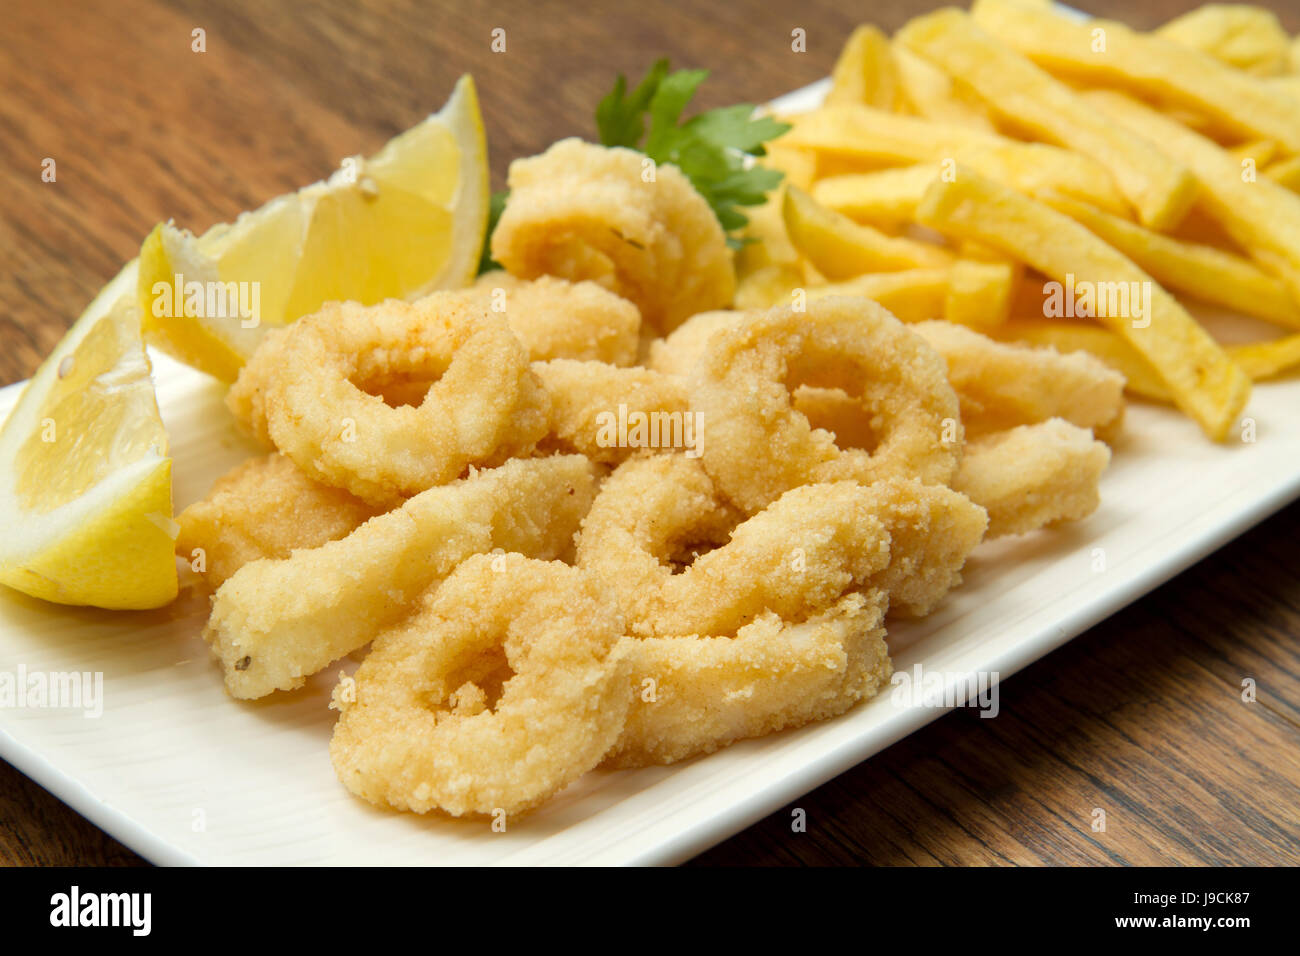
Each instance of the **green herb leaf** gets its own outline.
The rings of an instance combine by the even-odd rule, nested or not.
[[[669,59],[664,58],[655,63],[630,97],[625,96],[626,88],[626,78],[620,74],[613,90],[597,105],[596,118],[598,131],[602,143],[608,146],[621,146],[635,148],[645,132],[644,114],[648,108],[652,98],[670,69]]]
[[[597,126],[602,144],[639,149],[657,163],[671,163],[681,170],[710,205],[726,233],[742,229],[749,220],[737,207],[759,205],[781,180],[782,173],[751,164],[750,158],[765,155],[764,143],[786,132],[790,127],[769,117],[755,117],[753,105],[741,104],[705,111],[681,124],[680,117],[708,73],[702,70],[682,70],[669,73],[669,62],[663,58],[653,65],[631,95],[627,95],[627,79],[620,74],[613,89],[597,107]],[[647,135],[646,115],[650,115]]]
[[[681,70],[671,73],[669,59],[659,59],[630,93],[626,77],[620,74],[612,89],[596,107],[596,123],[600,141],[605,146],[639,149],[658,164],[669,163],[677,166],[712,208],[726,234],[745,228],[749,219],[738,207],[760,205],[781,180],[782,173],[752,164],[751,158],[765,155],[764,143],[785,133],[790,127],[769,117],[757,117],[751,104],[739,104],[702,112],[683,123],[680,118],[709,72],[704,70]],[[488,227],[479,267],[480,273],[501,267],[490,258],[490,240],[509,193],[501,192],[492,195]],[[748,241],[728,235],[728,245],[737,249]]]

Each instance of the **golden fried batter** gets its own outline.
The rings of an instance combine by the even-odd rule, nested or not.
[[[208,587],[215,589],[246,563],[262,558],[287,558],[293,549],[313,548],[345,536],[380,511],[345,491],[319,483],[306,475],[282,454],[274,453],[245,462],[217,480],[207,497],[191,505],[176,517],[180,529],[176,542],[176,553],[193,565],[200,550],[203,569],[197,568]]]
[[[599,361],[619,366],[630,366],[636,361],[640,340],[641,316],[634,304],[593,282],[571,282],[550,276],[541,276],[532,280],[519,279],[502,270],[494,270],[481,275],[469,293],[493,311],[501,313],[533,361],[564,359]]]
[[[963,326],[934,320],[910,326],[945,358],[949,380],[959,396],[963,423],[969,438],[1058,417],[1082,428],[1104,428],[1117,424],[1123,412],[1124,377],[1087,352],[1061,353],[1050,347],[1034,347],[998,342]]]
[[[1110,460],[1110,449],[1103,443],[1093,439],[1092,432],[1055,417],[1044,422],[1022,426],[981,437],[969,443],[953,486],[989,511],[989,537],[1024,533],[1059,522],[1079,520],[1091,514],[1099,506],[1099,480]]]
[[[692,406],[703,415],[705,434],[703,462],[725,496],[751,514],[790,489],[807,483],[851,479],[868,483],[885,478],[916,478],[929,483],[946,483],[956,471],[963,439],[957,397],[947,380],[943,361],[927,343],[876,303],[866,299],[831,297],[809,303],[804,313],[785,306],[722,327],[713,334],[691,375]],[[838,447],[831,433],[816,429],[792,404],[791,390],[801,385],[840,389],[864,403],[875,440],[870,449]]]
[[[612,767],[630,767],[668,763],[715,751],[741,739],[759,736],[837,716],[884,687],[892,671],[881,623],[885,598],[881,592],[848,595],[826,611],[800,623],[788,624],[772,613],[764,613],[732,637],[677,637],[641,639],[627,642],[633,694],[625,728],[605,763]]]
[[[568,138],[552,145],[544,154],[511,162],[508,179],[511,194],[491,239],[491,256],[513,274],[527,279],[549,274],[574,281],[593,280],[634,303],[649,326],[665,334],[695,313],[729,306],[736,287],[732,255],[717,217],[686,176],[669,163],[655,166],[644,154],[624,148],[607,148]]]
[[[393,299],[367,308],[354,303],[327,303],[317,312],[269,335],[237,377],[226,403],[261,438],[268,439],[314,479],[345,489],[373,504],[385,505],[460,476],[469,465],[490,465],[531,451],[547,430],[549,399],[529,367],[526,353],[503,319],[462,293],[432,293],[413,304]]]
[[[410,619],[379,636],[355,677],[355,695],[335,692],[335,703],[342,712],[329,748],[338,777],[352,792],[373,803],[422,813],[438,807],[452,815],[518,813],[538,804],[598,764],[622,731],[630,699],[626,660],[621,652],[622,618],[589,578],[562,563],[535,561],[512,555],[472,557],[459,566]]]
[[[519,460],[419,494],[391,512],[373,518],[346,537],[314,549],[297,551],[284,560],[264,559],[245,565],[218,589],[204,636],[224,669],[227,689],[234,697],[253,698],[302,686],[307,676],[367,644],[381,630],[408,613],[415,598],[471,556],[498,548],[548,560],[566,555],[595,494],[596,468],[584,457],[575,455]]]
[[[601,463],[618,463],[640,449],[680,450],[697,458],[702,440],[699,418],[689,408],[689,392],[684,382],[644,368],[621,368],[601,362],[560,360],[534,364],[533,369],[551,398],[550,439],[543,444],[567,451],[578,451]]]

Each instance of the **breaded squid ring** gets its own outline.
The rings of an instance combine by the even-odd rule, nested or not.
[[[720,500],[699,461],[679,456],[656,456],[626,461],[605,483],[583,525],[577,552],[578,566],[589,569],[620,602],[632,633],[642,636],[732,635],[767,610],[791,620],[827,608],[845,593],[889,567],[889,533],[871,510],[869,490],[851,481],[793,489],[763,512],[738,523],[739,515]],[[696,558],[691,549],[714,547]]]
[[[580,571],[558,562],[540,562],[513,554],[496,557],[481,554],[464,562],[408,621],[380,636],[355,675],[355,695],[335,693],[335,704],[342,710],[329,749],[339,779],[355,794],[375,804],[423,813],[438,807],[451,815],[518,813],[538,804],[598,764],[623,729],[630,697],[621,645],[622,621],[616,609]]]
[[[689,392],[683,381],[643,368],[621,368],[601,362],[561,359],[532,365],[551,399],[550,438],[544,444],[566,451],[577,451],[596,461],[613,464],[623,460],[641,448],[682,451],[698,457],[701,439],[699,421],[689,408]]]
[[[860,701],[874,696],[888,682],[892,669],[881,623],[886,598],[880,591],[846,596],[826,611],[799,623],[789,624],[768,612],[739,630],[734,637],[670,637],[625,641],[632,681],[632,702],[623,731],[603,764],[621,768],[670,763],[714,751],[734,742],[838,716]]]
[[[678,455],[628,459],[605,481],[582,525],[577,552],[578,565],[593,572],[619,601],[632,633],[640,635],[731,634],[766,609],[790,618],[825,609],[845,591],[876,587],[888,592],[891,607],[905,614],[926,614],[960,579],[960,569],[985,532],[985,511],[951,488],[908,480],[888,480],[868,486],[845,482],[797,488],[748,520],[727,503],[698,461]]]
[[[371,504],[387,505],[460,476],[469,465],[493,464],[530,451],[546,432],[550,399],[530,369],[525,351],[502,318],[454,293],[436,293],[413,303],[391,300],[369,308],[353,303],[327,303],[318,312],[270,335],[240,373],[226,400],[230,408],[313,478],[346,489]],[[380,396],[396,389],[419,405],[390,405]]]
[[[736,289],[732,255],[717,217],[686,176],[673,165],[648,166],[645,154],[624,148],[607,148],[568,138],[552,145],[544,154],[512,162],[507,176],[511,194],[491,239],[491,255],[511,273],[528,279],[547,274],[573,280],[593,280],[633,302],[640,310],[644,323],[665,334],[693,314],[729,305]]]
[[[534,361],[561,359],[604,362],[619,366],[630,366],[636,362],[640,341],[641,317],[635,305],[594,282],[571,282],[550,276],[541,276],[533,280],[521,280],[499,269],[482,274],[467,294],[505,317],[511,329]]]
[[[176,518],[179,529],[175,552],[193,565],[196,551],[202,551],[202,568],[199,573],[208,587],[216,589],[244,565],[260,558],[287,558],[293,549],[317,547],[345,536],[379,511],[344,490],[319,483],[302,472],[294,463],[278,452],[248,460],[218,479],[207,496],[184,509]]]
[[[707,430],[702,460],[724,495],[751,514],[792,488],[809,483],[850,479],[868,483],[890,477],[915,477],[926,483],[946,484],[957,469],[962,441],[958,399],[947,379],[943,359],[918,336],[876,303],[867,299],[830,297],[809,303],[804,313],[785,306],[729,324],[714,332],[691,375],[693,407],[703,415]],[[837,447],[831,433],[816,429],[792,405],[791,391],[801,385],[840,389],[864,402],[876,441],[873,449]]]

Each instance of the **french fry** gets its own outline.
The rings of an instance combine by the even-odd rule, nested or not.
[[[1300,197],[1263,175],[1247,178],[1233,157],[1211,141],[1160,115],[1154,110],[1122,94],[1111,91],[1091,91],[1086,98],[1118,122],[1131,129],[1144,131],[1160,144],[1160,148],[1192,170],[1201,185],[1201,206],[1257,263],[1283,280],[1294,300],[1300,303]]]
[[[1300,102],[1300,72],[1266,80],[1267,85],[1272,89],[1288,97],[1295,102]]]
[[[1262,342],[1229,346],[1227,351],[1240,366],[1256,381],[1267,380],[1300,369],[1300,333]]]
[[[1008,45],[1048,69],[1074,77],[1125,88],[1173,104],[1179,104],[1214,119],[1224,129],[1250,138],[1275,140],[1291,153],[1300,153],[1300,128],[1293,105],[1261,80],[1227,66],[1211,56],[1158,35],[1138,33],[1120,22],[1097,19],[1080,22],[1050,12],[1026,7],[1011,0],[977,0],[972,9],[973,20]]]
[[[1227,437],[1250,394],[1250,379],[1170,294],[1123,254],[1068,217],[1045,204],[990,181],[969,170],[959,169],[954,181],[935,180],[917,211],[918,221],[949,236],[978,241],[1022,261],[1072,290],[1093,289],[1093,311],[1099,321],[1130,343],[1155,368],[1171,392],[1178,407],[1194,419],[1211,438],[1221,441]]]
[[[893,111],[901,99],[901,87],[898,68],[894,60],[889,40],[876,26],[864,25],[855,29],[846,42],[832,71],[832,87],[825,100],[829,104],[862,104]]]
[[[1290,39],[1273,12],[1260,7],[1243,4],[1207,4],[1169,21],[1155,31],[1157,35],[1188,48],[1198,50],[1231,67],[1262,76],[1275,76],[1288,70],[1290,61]]]
[[[800,268],[786,264],[774,264],[759,268],[738,278],[733,304],[740,310],[765,309],[778,305],[788,305],[792,303],[792,295],[795,290],[806,288],[804,273]]]
[[[863,275],[846,281],[806,288],[806,297],[809,301],[830,296],[861,296],[875,300],[904,322],[924,321],[942,316],[951,270],[943,268]],[[779,297],[770,304],[789,302],[789,297]]]
[[[748,222],[743,231],[743,236],[750,241],[737,250],[735,258],[735,268],[738,276],[743,276],[770,265],[781,265],[798,266],[799,254],[787,235],[782,214],[782,189],[778,189],[771,194],[766,202],[748,212]]]
[[[900,272],[866,274],[850,280],[808,288],[806,293],[809,300],[838,295],[863,296],[877,301],[904,322],[916,322],[939,318],[970,325],[978,329],[993,329],[1007,318],[1013,287],[1013,270],[1009,264],[959,261],[949,268],[911,270]],[[783,297],[776,301],[790,301]]]
[[[791,186],[786,189],[783,204],[784,223],[791,242],[826,278],[833,281],[851,278],[870,272],[882,272],[944,267],[952,263],[954,256],[938,246],[902,237],[889,236],[870,226],[857,224],[846,216],[823,206],[801,190]]]
[[[809,189],[816,177],[817,164],[815,153],[787,146],[777,142],[765,146],[766,155],[760,160],[762,165],[782,172],[785,177],[784,182],[792,183],[802,189]]]
[[[948,287],[944,302],[944,318],[948,321],[986,332],[1004,323],[1009,315],[1013,291],[1019,276],[1018,266],[1008,261],[992,261],[963,258],[954,263],[950,271]]]
[[[1131,135],[1089,107],[1071,89],[1007,45],[989,35],[961,10],[945,9],[910,21],[897,35],[897,41],[972,87],[1003,120],[1036,137],[1087,154],[1106,167],[1145,225],[1160,229],[1175,225],[1189,209],[1196,196],[1195,183],[1189,173],[1138,136]],[[1041,14],[1051,20],[1057,19],[1053,14]]]
[[[1300,156],[1296,156],[1274,163],[1264,170],[1264,174],[1278,184],[1294,193],[1300,193]]]
[[[886,228],[893,228],[911,221],[916,208],[929,185],[940,173],[939,164],[920,164],[913,166],[898,167],[867,173],[841,175],[818,180],[812,187],[811,194],[816,201],[856,221]]]
[[[1248,160],[1257,168],[1262,168],[1268,165],[1278,154],[1278,144],[1267,140],[1256,140],[1228,148],[1227,151],[1238,161],[1239,165]]]
[[[1055,146],[1022,142],[972,129],[861,107],[826,107],[806,114],[784,117],[794,127],[777,142],[815,152],[824,155],[853,157],[882,167],[934,162],[942,169],[961,163],[995,179],[1027,190],[1052,189],[1124,216],[1129,208],[1104,166],[1089,157]],[[819,179],[826,175],[819,165]]]
[[[893,46],[894,60],[901,85],[904,103],[917,115],[938,122],[947,122],[990,133],[996,132],[988,109],[972,91],[958,86],[946,73],[895,42]]]
[[[1045,195],[1044,201],[1083,225],[1125,255],[1164,286],[1186,293],[1205,302],[1217,304],[1293,329],[1300,329],[1300,310],[1283,283],[1248,260],[1215,247],[1188,242],[1150,231],[1139,225],[1123,220],[1067,197]]]

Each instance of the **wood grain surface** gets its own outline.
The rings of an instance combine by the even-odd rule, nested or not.
[[[8,0],[0,40],[0,342],[0,385],[28,377],[100,286],[131,257],[152,225],[169,217],[196,232],[332,171],[343,157],[370,151],[441,104],[457,75],[473,71],[482,97],[496,184],[512,158],[537,152],[562,135],[593,136],[593,107],[619,71],[637,75],[658,56],[713,71],[701,105],[762,101],[826,75],[849,28],[866,18],[889,30],[938,3],[728,0],[618,3],[528,2],[197,2],[186,0]],[[1181,576],[1003,684],[998,719],[954,712],[699,857],[709,865],[966,864],[1300,864],[1300,504],[1292,506]],[[0,864],[113,865],[144,862],[12,768],[0,762]],[[1079,0],[1087,9],[1147,28],[1197,5],[1183,0]],[[1300,31],[1300,2],[1270,3],[1290,32]],[[506,30],[506,53],[489,49],[494,28]],[[41,182],[42,160],[57,162],[57,182]],[[806,30],[807,52],[791,51],[793,29]],[[1240,699],[1244,678],[1257,682],[1257,702]],[[793,810],[805,811],[807,832],[791,832]],[[193,30],[205,30],[206,53],[191,51]],[[1094,809],[1106,811],[1107,829],[1093,832]]]

